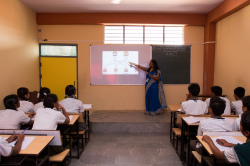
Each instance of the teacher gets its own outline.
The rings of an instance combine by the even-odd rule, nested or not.
[[[153,115],[161,114],[162,110],[162,108],[167,108],[167,106],[164,92],[163,87],[163,85],[161,77],[161,73],[159,69],[159,67],[156,60],[152,59],[149,64],[149,68],[130,62],[130,64],[131,64],[147,72],[146,77],[145,91],[146,93],[145,99],[146,105],[146,113],[144,114],[155,116]],[[161,103],[158,95],[159,93],[158,83],[160,86],[160,91]]]

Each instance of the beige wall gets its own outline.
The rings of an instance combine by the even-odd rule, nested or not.
[[[145,95],[145,91],[144,86],[90,86],[90,44],[104,44],[101,42],[88,42],[58,41],[57,43],[74,43],[78,44],[78,56],[79,54],[78,62],[79,94],[79,98],[85,103],[93,103],[93,110],[145,110],[145,103],[144,99]],[[40,25],[39,28],[43,30],[39,35],[41,38],[51,40],[73,40],[96,41],[104,41],[104,25]],[[196,82],[200,84],[202,90],[203,68],[203,45],[192,45],[192,57],[191,61],[192,65],[191,70],[191,81]],[[185,94],[187,93],[187,85],[164,85],[167,101],[168,104],[178,104],[186,98]],[[187,26],[184,31],[185,35],[185,42],[203,43],[204,39],[204,28],[202,27]]]
[[[34,36],[36,39],[38,35],[37,30],[36,17],[36,13],[34,12],[17,0],[2,0],[0,7],[0,64],[1,78],[0,85],[1,89],[0,98],[0,109],[4,109],[3,103],[2,101],[5,96],[11,94],[16,94],[17,89],[22,86],[27,87],[31,91],[39,89],[39,77],[38,79],[39,72],[38,45],[38,41],[32,39]]]
[[[214,84],[223,87],[223,94],[226,94],[230,100],[235,100],[233,97],[233,91],[236,87],[241,86],[246,89],[246,95],[250,95],[250,72],[249,68],[250,56],[249,50],[250,46],[250,6],[248,6],[222,20],[217,23],[216,47],[215,66],[215,77]]]

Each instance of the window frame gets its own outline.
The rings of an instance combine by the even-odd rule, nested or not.
[[[130,26],[134,26],[143,27],[143,39],[142,44],[145,44],[145,27],[162,27],[163,29],[163,42],[160,44],[148,44],[150,45],[182,45],[186,44],[184,42],[184,26],[162,26],[146,25],[147,26],[143,25],[105,25],[104,28],[104,44],[126,44],[125,38],[126,39],[125,27]],[[108,26],[106,27],[110,26],[114,27],[116,26],[123,27],[123,33],[120,34],[122,34],[123,42],[121,43],[111,43],[113,42],[108,43],[106,42],[105,33],[106,35],[105,31],[105,27]],[[166,44],[166,32],[165,34],[166,27],[181,27],[182,29],[182,35],[181,33],[182,37],[181,37],[182,39],[181,44],[172,43],[168,43]],[[137,43],[134,43],[134,45],[137,45]],[[131,44],[133,44],[132,42]]]

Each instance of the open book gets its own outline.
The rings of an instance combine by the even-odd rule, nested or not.
[[[242,142],[238,140],[231,136],[221,136],[217,137],[211,138],[213,141],[213,142],[217,148],[221,151],[224,151],[231,148],[232,147],[227,147],[219,145],[216,141],[218,139],[224,139],[228,142],[234,144],[244,144]]]
[[[22,143],[21,150],[25,150],[28,145],[36,138],[34,137],[24,137],[24,139]],[[13,147],[14,147],[17,141],[14,141],[8,144],[11,145]]]
[[[203,117],[198,117],[188,116],[190,117],[183,118],[186,122],[190,124],[195,123],[199,123],[201,121],[207,119]]]

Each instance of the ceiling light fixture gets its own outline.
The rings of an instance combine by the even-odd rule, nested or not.
[[[115,4],[119,4],[121,0],[112,0],[111,3]]]

